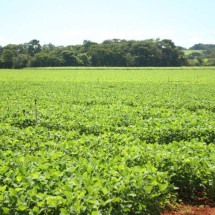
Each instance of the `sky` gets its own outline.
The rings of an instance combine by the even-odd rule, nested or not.
[[[176,45],[188,48],[197,43],[206,43],[215,44],[215,0],[119,0],[0,0],[0,45],[4,46],[8,44],[19,44],[28,42],[34,39],[39,40],[41,45],[51,43],[57,46],[62,45],[64,46],[69,45],[83,44],[84,39],[99,43],[107,39],[124,39],[128,40],[161,39],[171,39]]]

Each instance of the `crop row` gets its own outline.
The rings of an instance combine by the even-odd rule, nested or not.
[[[214,193],[215,181],[215,157],[214,159],[215,148],[213,144],[206,145],[200,142],[174,142],[167,145],[152,144],[140,143],[128,138],[124,135],[117,134],[111,138],[106,135],[99,136],[87,135],[83,135],[80,139],[63,141],[51,140],[46,139],[38,141],[41,129],[37,128],[33,136],[31,130],[27,128],[26,133],[18,134],[13,138],[1,138],[0,181],[2,185],[0,189],[0,203],[1,213],[28,214],[37,214],[41,213],[50,214],[76,214],[80,213],[85,214],[93,213],[110,214],[144,213],[146,214],[153,211],[156,214],[160,208],[164,207],[167,203],[174,202],[176,196],[183,198],[195,198],[197,192],[203,192],[209,199],[215,199]],[[21,135],[27,136],[31,136],[31,140],[19,138]],[[51,134],[56,135],[54,131]]]
[[[64,81],[64,75],[69,73],[62,71],[62,79],[54,82],[48,81],[40,81],[41,77],[36,81],[21,81],[22,77],[17,74],[5,80],[6,74],[1,82],[0,89],[1,98],[0,103],[0,214],[148,214],[160,214],[165,207],[174,203],[179,200],[194,200],[204,197],[209,201],[215,201],[215,144],[215,116],[214,83],[199,82],[135,82],[129,81],[123,82],[109,81],[103,83],[95,77],[87,82],[69,81]],[[179,71],[169,79],[176,79]],[[46,74],[52,75],[51,71],[46,71]],[[133,71],[131,78],[137,74]],[[26,76],[32,77],[24,71]]]

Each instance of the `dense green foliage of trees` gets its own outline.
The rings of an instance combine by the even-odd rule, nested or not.
[[[215,48],[215,44],[206,44],[198,43],[200,44],[196,44],[188,49],[192,50],[203,50],[214,49]]]
[[[215,66],[215,45],[209,44],[204,44],[198,43],[200,44],[196,44],[188,50],[192,52],[188,55],[187,56],[188,64],[192,66]]]
[[[173,66],[182,66],[189,65],[189,58],[192,66],[193,59],[195,59],[195,64],[199,65],[204,62],[201,55],[191,55],[185,56],[182,47],[177,47],[171,40],[163,39],[165,40],[155,39],[157,40],[149,39],[140,41],[130,40],[131,41],[116,39],[106,40],[101,43],[97,43],[87,40],[83,41],[82,45],[59,46],[55,46],[52,44],[46,44],[42,46],[38,40],[34,39],[27,43],[17,45],[13,44],[6,45],[5,47],[0,46],[0,68],[14,68],[37,67],[46,67],[69,66],[121,66],[125,67],[127,66],[131,67],[158,66],[162,67]],[[210,46],[205,51],[204,56],[207,56],[208,64],[213,65],[215,64],[214,55],[215,49]]]

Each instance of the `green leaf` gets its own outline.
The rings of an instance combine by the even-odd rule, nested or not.
[[[121,202],[121,198],[117,197],[114,197],[112,201],[115,202]]]
[[[34,206],[33,211],[35,213],[39,213],[39,208],[36,206]]]
[[[24,205],[19,205],[17,209],[17,210],[22,211],[26,210],[28,207]]]
[[[15,191],[18,192],[24,189],[22,188],[15,188]]]
[[[9,214],[10,213],[10,209],[6,207],[4,207],[2,208],[5,214]]]
[[[94,211],[90,214],[93,215],[99,215],[99,212],[98,211]]]
[[[2,195],[0,195],[0,201],[4,201],[4,196]]]
[[[60,211],[61,211],[60,215],[68,215],[69,214],[67,210],[65,208],[61,208]]]
[[[167,182],[166,184],[159,184],[159,187],[160,191],[166,190],[168,186]]]
[[[7,186],[8,185],[3,185],[5,186],[0,187],[0,191],[3,192],[6,190]]]
[[[47,204],[51,207],[56,207],[58,204],[57,199],[53,198],[48,198],[47,200]]]
[[[102,191],[105,196],[108,192],[108,189],[106,188],[102,188]]]
[[[11,196],[15,196],[16,198],[17,194],[17,193],[15,189],[11,188],[9,188],[9,192]]]
[[[151,193],[153,189],[153,186],[145,186],[144,188],[147,193]]]
[[[128,196],[135,197],[136,197],[136,194],[135,193],[131,193],[129,194],[128,195]]]
[[[22,176],[17,176],[16,179],[19,183],[22,179]]]

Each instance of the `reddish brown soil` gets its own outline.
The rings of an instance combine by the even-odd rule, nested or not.
[[[202,206],[192,206],[186,205],[182,205],[177,208],[177,209],[169,211],[164,212],[163,215],[215,215],[215,209],[214,207],[204,206],[200,207]]]

